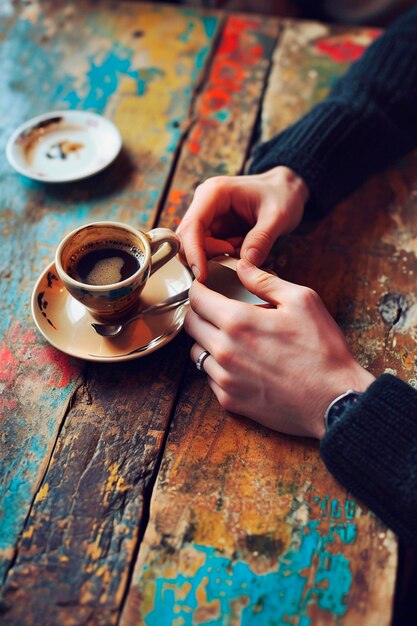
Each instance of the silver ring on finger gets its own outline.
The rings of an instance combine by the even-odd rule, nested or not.
[[[204,372],[204,363],[207,358],[210,354],[207,350],[203,350],[199,356],[198,357],[196,363],[196,367],[198,371],[203,372]]]

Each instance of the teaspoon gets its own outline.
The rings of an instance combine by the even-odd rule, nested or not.
[[[166,311],[179,306],[187,302],[189,289],[188,289],[169,297],[165,300],[156,304],[150,306],[140,311],[135,315],[128,319],[118,324],[110,324],[92,323],[91,325],[98,334],[105,337],[115,337],[119,335],[127,325],[149,313]]]

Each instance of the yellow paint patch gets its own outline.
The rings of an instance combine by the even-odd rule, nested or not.
[[[35,501],[37,503],[42,501],[48,496],[49,490],[49,484],[47,483],[45,483],[38,492],[36,496]]]
[[[203,577],[201,583],[198,587],[196,591],[196,598],[199,606],[203,605],[207,603],[207,598],[206,587],[209,581],[208,577]]]
[[[145,71],[151,69],[155,72],[148,78],[144,87],[144,92],[138,96],[137,87],[134,81],[128,78],[123,80],[112,104],[114,121],[122,133],[126,145],[136,152],[145,150],[159,159],[161,154],[165,153],[172,140],[171,134],[161,121],[170,119],[175,105],[175,94],[186,90],[190,85],[190,76],[195,70],[195,51],[210,43],[202,22],[196,17],[193,21],[193,28],[188,30],[189,24],[192,18],[179,12],[177,8],[164,7],[163,13],[153,7],[144,5],[139,20],[137,15],[135,20],[132,15],[117,16],[116,30],[122,37],[138,28],[144,35],[137,42],[137,51],[132,58],[132,70]],[[161,45],[161,41],[169,41],[169,46]],[[177,63],[173,63],[173,59],[178,59]],[[183,36],[187,30],[187,37]],[[146,124],[141,122],[146,119]]]
[[[222,551],[226,550],[229,553],[235,549],[235,538],[230,530],[227,526],[222,512],[199,509],[194,511],[195,529],[193,540],[196,544],[211,546]]]
[[[100,536],[98,536],[93,544],[89,544],[87,547],[86,551],[87,555],[93,562],[98,560],[102,555],[102,551],[100,547],[99,546]],[[91,567],[87,566],[87,570],[91,571]]]
[[[109,466],[109,473],[106,484],[105,489],[105,499],[107,499],[114,491],[123,492],[127,490],[128,486],[125,481],[124,477],[119,475],[120,468],[118,464],[114,463]]]
[[[35,527],[31,526],[22,534],[22,538],[25,539],[31,539],[34,533],[34,528]]]
[[[192,586],[190,582],[187,582],[178,588],[177,596],[179,600],[185,600],[187,596],[192,589]]]

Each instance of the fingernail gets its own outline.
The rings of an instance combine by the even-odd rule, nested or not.
[[[191,267],[192,272],[194,276],[197,280],[198,280],[200,276],[200,272],[198,267],[194,265],[192,266]]]

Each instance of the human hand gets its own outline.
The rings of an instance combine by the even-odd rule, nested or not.
[[[290,232],[296,228],[301,221],[305,204],[308,198],[308,189],[303,180],[287,167],[279,166],[261,174],[229,177],[221,176],[208,179],[197,188],[192,202],[177,231],[181,240],[181,255],[191,268],[196,278],[204,282],[207,277],[207,258],[223,254],[246,257],[253,264],[260,265],[264,262],[278,236]]]
[[[274,430],[289,434],[321,438],[324,434],[324,413],[331,401],[349,389],[364,391],[375,378],[354,359],[342,333],[317,294],[310,289],[287,282],[258,269],[244,260],[239,260],[237,269],[240,280],[251,292],[271,303],[272,308],[265,308],[228,299],[195,280],[190,291],[190,308],[185,321],[185,329],[196,341],[191,350],[191,358],[195,361],[204,349],[211,353],[204,362],[204,370],[208,377],[208,383],[222,406],[229,411],[249,417]]]

